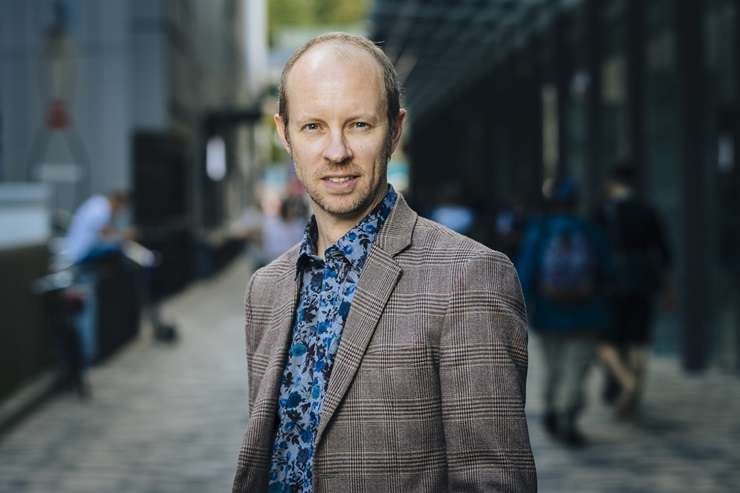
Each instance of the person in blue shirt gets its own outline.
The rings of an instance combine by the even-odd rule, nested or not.
[[[85,301],[83,307],[77,315],[75,323],[79,340],[83,368],[91,365],[98,356],[98,344],[96,326],[98,303],[96,292],[97,275],[95,266],[97,262],[121,254],[123,242],[133,234],[126,227],[129,196],[126,191],[115,191],[105,195],[101,194],[93,195],[82,203],[74,213],[66,235],[61,253],[62,264],[76,267],[78,271],[76,284]]]
[[[64,240],[63,255],[69,263],[81,264],[111,253],[120,251],[123,241],[132,237],[133,233],[128,229],[127,216],[129,200],[128,193],[124,191],[118,191],[105,195],[94,195],[81,204],[75,212]]]
[[[611,251],[606,236],[600,227],[577,214],[578,194],[575,182],[568,177],[554,184],[550,194],[547,214],[530,225],[525,233],[517,266],[529,314],[532,329],[539,337],[546,369],[544,396],[545,407],[544,424],[548,432],[568,445],[579,446],[586,442],[577,425],[577,420],[585,405],[584,386],[587,374],[595,358],[598,342],[611,327],[611,315],[607,295],[608,281],[611,275]]]

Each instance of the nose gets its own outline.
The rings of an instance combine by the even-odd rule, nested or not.
[[[350,148],[342,132],[340,131],[332,131],[329,138],[330,139],[324,153],[324,157],[331,162],[337,164],[341,164],[348,161],[352,155]]]

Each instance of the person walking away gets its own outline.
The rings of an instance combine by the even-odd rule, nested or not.
[[[278,257],[283,253],[301,241],[307,224],[305,204],[301,196],[288,196],[281,201],[279,213],[275,215],[265,215],[262,226],[261,236],[264,259],[260,267],[266,265]]]
[[[657,299],[662,292],[666,306],[672,305],[672,294],[670,290],[671,254],[660,218],[655,208],[636,194],[635,189],[636,168],[628,161],[623,161],[614,167],[606,182],[606,199],[599,214],[599,221],[604,225],[614,246],[615,256],[615,275],[611,299],[613,307],[615,327],[612,333],[613,358],[619,358],[620,366],[624,367],[634,381],[633,389],[625,389],[625,380],[612,371],[608,371],[604,394],[605,401],[616,404],[618,414],[624,416],[633,414],[638,405],[643,391],[647,362],[648,347],[651,341],[651,327],[654,320]]]
[[[554,186],[549,198],[549,211],[539,221],[532,223],[525,233],[518,267],[533,331],[539,336],[546,372],[544,387],[544,425],[547,432],[570,447],[585,445],[585,438],[576,424],[585,406],[585,381],[595,355],[596,340],[611,326],[609,308],[603,282],[611,275],[611,255],[606,237],[598,226],[578,216],[576,210],[578,196],[575,182],[567,177]]]

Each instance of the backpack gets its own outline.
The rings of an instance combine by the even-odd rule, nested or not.
[[[577,226],[548,232],[543,243],[541,260],[539,272],[539,289],[542,296],[553,301],[562,302],[583,300],[593,294],[595,281],[594,257],[590,243],[586,233],[581,226]]]

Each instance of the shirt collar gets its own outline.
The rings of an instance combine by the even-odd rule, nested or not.
[[[348,262],[354,270],[361,271],[370,249],[375,240],[380,229],[392,210],[397,198],[397,194],[393,186],[389,184],[387,192],[384,198],[371,212],[327,249],[325,253],[326,259],[335,258],[341,258]],[[302,271],[312,260],[318,260],[316,249],[318,234],[315,216],[312,216],[305,230],[297,261],[297,273]]]

